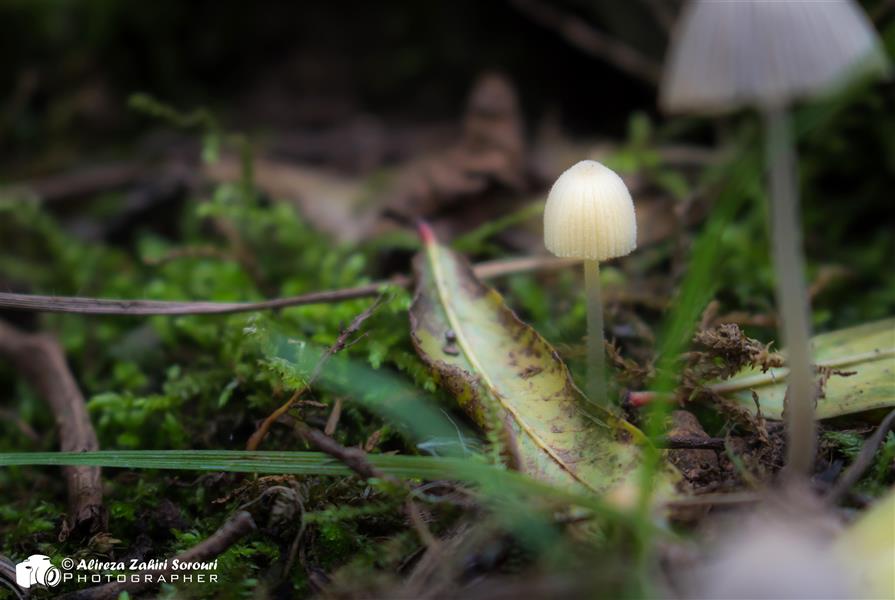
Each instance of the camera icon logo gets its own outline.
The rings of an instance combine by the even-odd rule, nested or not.
[[[62,576],[61,571],[50,562],[50,558],[45,555],[36,554],[30,556],[25,560],[16,565],[16,582],[19,587],[26,589],[36,585],[41,585],[47,587],[54,587],[60,583]]]

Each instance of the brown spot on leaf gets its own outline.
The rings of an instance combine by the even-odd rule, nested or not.
[[[543,370],[540,366],[531,365],[523,369],[519,374],[519,376],[524,379],[527,379],[536,375],[542,372]]]

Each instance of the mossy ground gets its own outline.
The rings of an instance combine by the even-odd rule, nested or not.
[[[0,473],[0,554],[18,558],[39,552],[55,556],[171,556],[210,536],[232,512],[247,505],[257,516],[259,531],[221,554],[218,586],[162,588],[161,597],[247,598],[289,590],[283,597],[307,597],[327,584],[332,594],[388,593],[426,548],[424,538],[406,516],[406,498],[386,484],[319,476],[282,477],[104,469],[103,476],[110,531],[91,539],[57,540],[66,506],[65,484],[55,468],[3,467]],[[239,182],[198,185],[133,222],[114,218],[125,194],[112,192],[81,200],[76,209],[45,206],[29,194],[5,189],[0,197],[0,283],[21,292],[92,297],[245,301],[362,285],[408,269],[413,246],[406,236],[385,236],[343,246],[318,231],[289,203],[265,195],[246,172]],[[242,449],[260,421],[306,384],[311,373],[269,351],[272,339],[298,341],[325,349],[373,299],[354,300],[224,316],[112,317],[4,312],[2,317],[23,328],[56,332],[85,397],[103,449]],[[895,314],[895,239],[886,220],[895,151],[895,96],[888,87],[859,93],[819,133],[800,141],[803,216],[809,281],[815,282],[812,324],[816,330],[831,330]],[[469,543],[478,563],[465,566],[464,576],[507,573],[546,581],[555,574],[590,571],[606,592],[635,595],[645,589],[641,570],[621,567],[640,556],[636,540],[624,526],[571,535],[560,545],[550,545],[560,534],[560,527],[517,529],[505,524],[525,512],[517,506],[466,506],[459,491],[456,502],[426,502],[424,520],[431,534],[447,534],[477,522],[483,532]],[[773,274],[769,263],[762,179],[755,176],[742,191],[745,200],[710,251],[724,264],[705,283],[726,313],[745,315],[745,332],[765,343],[774,339],[775,329],[752,317],[773,314]],[[577,377],[584,373],[582,342],[585,316],[577,272],[515,274],[494,282],[515,312],[556,346]],[[468,425],[412,349],[407,318],[410,292],[394,285],[382,291],[386,299],[343,355],[436,399],[453,421]],[[630,118],[626,139],[606,162],[620,170],[646,179],[648,189],[681,205],[705,191],[703,173],[682,175],[662,160],[658,147],[679,137],[705,139],[706,129],[690,123],[658,125],[644,112]],[[0,365],[0,452],[52,451],[58,447],[53,418],[42,401],[6,363]],[[604,269],[610,290],[644,288],[670,298],[686,273],[688,243],[713,221],[712,203],[703,219],[670,238],[640,250],[623,266]],[[608,330],[628,364],[626,385],[643,384],[654,363],[665,316],[663,309],[634,300],[607,307]],[[334,435],[337,442],[375,452],[419,453],[391,422],[348,400]],[[828,463],[852,460],[870,427],[857,421],[832,423],[822,437],[821,454]],[[890,434],[858,490],[873,497],[892,485],[895,438]],[[313,386],[293,411],[305,423],[323,429],[339,393]],[[475,260],[504,257],[514,252],[494,238],[500,228],[487,228],[463,240],[462,251]],[[710,407],[698,410],[708,434],[752,435],[747,427]],[[309,448],[287,425],[275,425],[262,445],[265,450],[304,450]],[[222,134],[203,138],[207,160],[239,141]],[[73,135],[49,122],[37,125],[48,137]],[[36,152],[52,165],[53,143]],[[288,561],[302,565],[279,576]],[[719,479],[743,480],[725,471]]]

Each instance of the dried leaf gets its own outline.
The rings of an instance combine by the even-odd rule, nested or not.
[[[895,406],[895,319],[888,319],[815,336],[812,340],[813,355],[818,369],[818,381],[823,384],[817,403],[817,417],[823,419],[881,408]],[[709,386],[712,391],[731,398],[741,405],[755,412],[752,390],[758,393],[762,413],[765,417],[781,419],[788,368],[770,368],[765,374],[755,368],[746,368],[732,379]]]
[[[417,256],[414,264],[417,283],[415,298],[410,312],[413,340],[418,352],[433,370],[442,385],[451,391],[461,406],[476,423],[487,430],[501,429],[500,435],[520,470],[546,482],[604,492],[627,480],[639,464],[639,452],[633,441],[643,435],[638,429],[604,410],[586,403],[554,349],[534,330],[523,322],[507,307],[498,293],[482,284],[460,256],[437,243],[424,226],[424,251]]]

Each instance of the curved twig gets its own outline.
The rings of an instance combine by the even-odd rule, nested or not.
[[[256,529],[256,525],[250,513],[245,511],[239,511],[229,519],[211,536],[177,556],[176,560],[181,563],[200,562],[210,561]],[[134,593],[155,587],[159,584],[139,578],[135,581],[130,579],[125,582],[115,582],[81,590],[62,596],[66,600],[102,600],[118,598],[122,592],[129,592]],[[158,576],[169,574],[171,570],[157,570],[155,571],[145,571],[140,573],[155,575],[152,579],[156,580]]]
[[[372,305],[356,316],[348,327],[340,333],[336,341],[321,357],[305,385],[295,391],[288,400],[265,419],[247,441],[246,450],[253,451],[258,448],[272,425],[292,408],[307,389],[313,385],[324,365],[328,359],[348,346],[350,338],[356,334],[364,322],[372,316],[385,300],[381,295]]]
[[[99,449],[99,443],[88,414],[83,396],[67,365],[64,353],[55,337],[44,334],[34,334],[23,332],[0,320],[0,355],[9,359],[30,384],[46,401],[54,414],[62,451],[94,451]],[[69,514],[59,538],[64,539],[73,533],[91,535],[106,529],[108,516],[103,504],[102,485],[99,467],[81,466],[63,467],[69,498]]]

